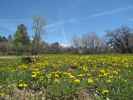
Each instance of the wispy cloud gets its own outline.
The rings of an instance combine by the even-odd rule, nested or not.
[[[127,11],[133,9],[133,6],[126,6],[128,7],[116,8],[111,10],[105,11],[94,13],[84,17],[80,18],[73,18],[75,17],[68,19],[64,20],[60,20],[54,23],[48,24],[47,24],[45,28],[50,32],[52,33],[56,31],[60,30],[60,28],[64,27],[64,25],[69,23],[70,24],[81,23],[79,22],[85,21],[89,19],[100,17],[104,16],[111,15],[124,12],[125,11]],[[10,19],[0,19],[0,23],[12,23],[12,25],[15,24],[16,26],[16,23],[24,22],[28,22],[31,23],[31,19],[16,19],[12,18]],[[3,27],[3,30],[7,28],[6,26],[1,26],[2,24],[0,25],[2,30]],[[129,19],[129,21],[133,21],[133,19]],[[10,31],[12,29],[11,27]]]
[[[127,6],[129,7],[117,8],[112,10],[100,12],[95,14],[91,15],[91,17],[97,17],[101,16],[110,15],[121,12],[126,11],[132,9],[133,9],[133,6]]]
[[[72,18],[70,19],[64,20],[60,20],[54,23],[46,25],[46,27],[47,29],[60,26],[61,25],[63,25],[67,23],[76,23],[77,21],[77,19],[76,18]]]
[[[131,18],[129,19],[127,20],[133,22],[133,18]]]
[[[74,24],[78,22],[84,21],[89,19],[103,16],[116,14],[122,12],[127,11],[131,9],[133,9],[133,6],[129,6],[127,7],[117,8],[110,10],[96,13],[89,15],[85,17],[79,18],[73,18],[65,20],[61,20],[51,24],[49,24],[45,27],[48,29],[50,29],[56,27],[58,27],[68,23],[74,23]]]
[[[52,28],[56,26],[57,26],[67,23],[63,20],[61,20],[54,23],[48,24],[46,26],[47,29]]]

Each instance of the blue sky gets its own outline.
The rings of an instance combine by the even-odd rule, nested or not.
[[[122,25],[127,25],[131,27],[133,27],[133,0],[0,0],[0,34],[8,36],[10,34],[14,34],[16,30],[17,25],[18,25],[22,23],[24,24],[28,27],[28,31],[31,37],[33,35],[32,28],[32,17],[37,15],[39,16],[43,16],[45,19],[47,23],[46,28],[45,26],[46,33],[47,34],[42,37],[48,42],[55,42],[57,41],[61,43],[68,44],[70,43],[72,37],[76,35],[80,35],[91,32],[96,32],[99,36],[103,36],[104,35],[106,30],[110,30],[121,26]]]

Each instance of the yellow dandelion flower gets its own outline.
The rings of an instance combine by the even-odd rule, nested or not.
[[[107,89],[103,89],[101,93],[104,95],[108,94],[109,92],[109,90]]]
[[[87,82],[89,83],[87,84],[91,84],[95,82],[94,81],[92,78],[88,78]]]
[[[74,81],[73,79],[73,83],[77,85],[80,84],[80,80],[79,79],[75,79]]]

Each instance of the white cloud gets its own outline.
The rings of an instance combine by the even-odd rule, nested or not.
[[[60,21],[58,21],[54,23],[46,25],[47,30],[49,28],[57,27],[57,26],[65,24],[66,23],[62,20]]]
[[[115,14],[118,13],[132,9],[133,9],[133,6],[130,6],[126,7],[118,8],[107,11],[100,12],[92,14],[87,17],[83,17],[78,19],[79,18],[72,18],[65,20],[61,20],[51,24],[49,24],[45,27],[48,29],[50,28],[50,29],[55,27],[59,27],[67,23],[76,23],[80,21],[88,20],[88,19],[102,16]]]
[[[110,15],[121,12],[126,11],[130,9],[133,9],[133,6],[127,6],[129,7],[118,8],[108,11],[101,12],[91,15],[91,17],[97,17],[106,15]]]
[[[133,18],[129,19],[127,20],[133,22]]]
[[[77,19],[76,18],[73,18],[65,20],[60,20],[54,23],[46,25],[46,27],[47,29],[60,26],[65,24],[68,23],[76,23],[77,21]]]
[[[60,43],[61,46],[65,47],[69,47],[72,46],[68,43]]]

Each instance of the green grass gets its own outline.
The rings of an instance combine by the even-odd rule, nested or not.
[[[11,100],[17,100],[18,97],[20,97],[20,100],[26,99],[27,100],[39,100],[43,99],[40,97],[44,97],[47,100],[74,100],[75,97],[76,99],[77,100],[82,100],[80,99],[79,98],[80,94],[86,93],[89,94],[92,100],[132,100],[133,98],[132,94],[133,92],[133,55],[119,55],[121,54],[113,55],[75,55],[61,54],[63,55],[57,54],[48,54],[46,55],[41,55],[39,59],[35,60],[33,63],[27,64],[21,61],[21,57],[0,57],[0,96],[1,98],[5,98],[6,100],[10,99],[6,97],[11,97]],[[22,86],[20,90],[19,84],[24,84],[28,85],[26,87]],[[95,82],[91,83],[88,83],[88,79],[91,79]],[[25,96],[23,96],[19,95],[25,91]],[[35,71],[35,77],[31,76],[34,74]],[[80,82],[76,81],[79,80]],[[75,78],[70,78],[73,77]],[[103,93],[106,92],[108,93]]]

